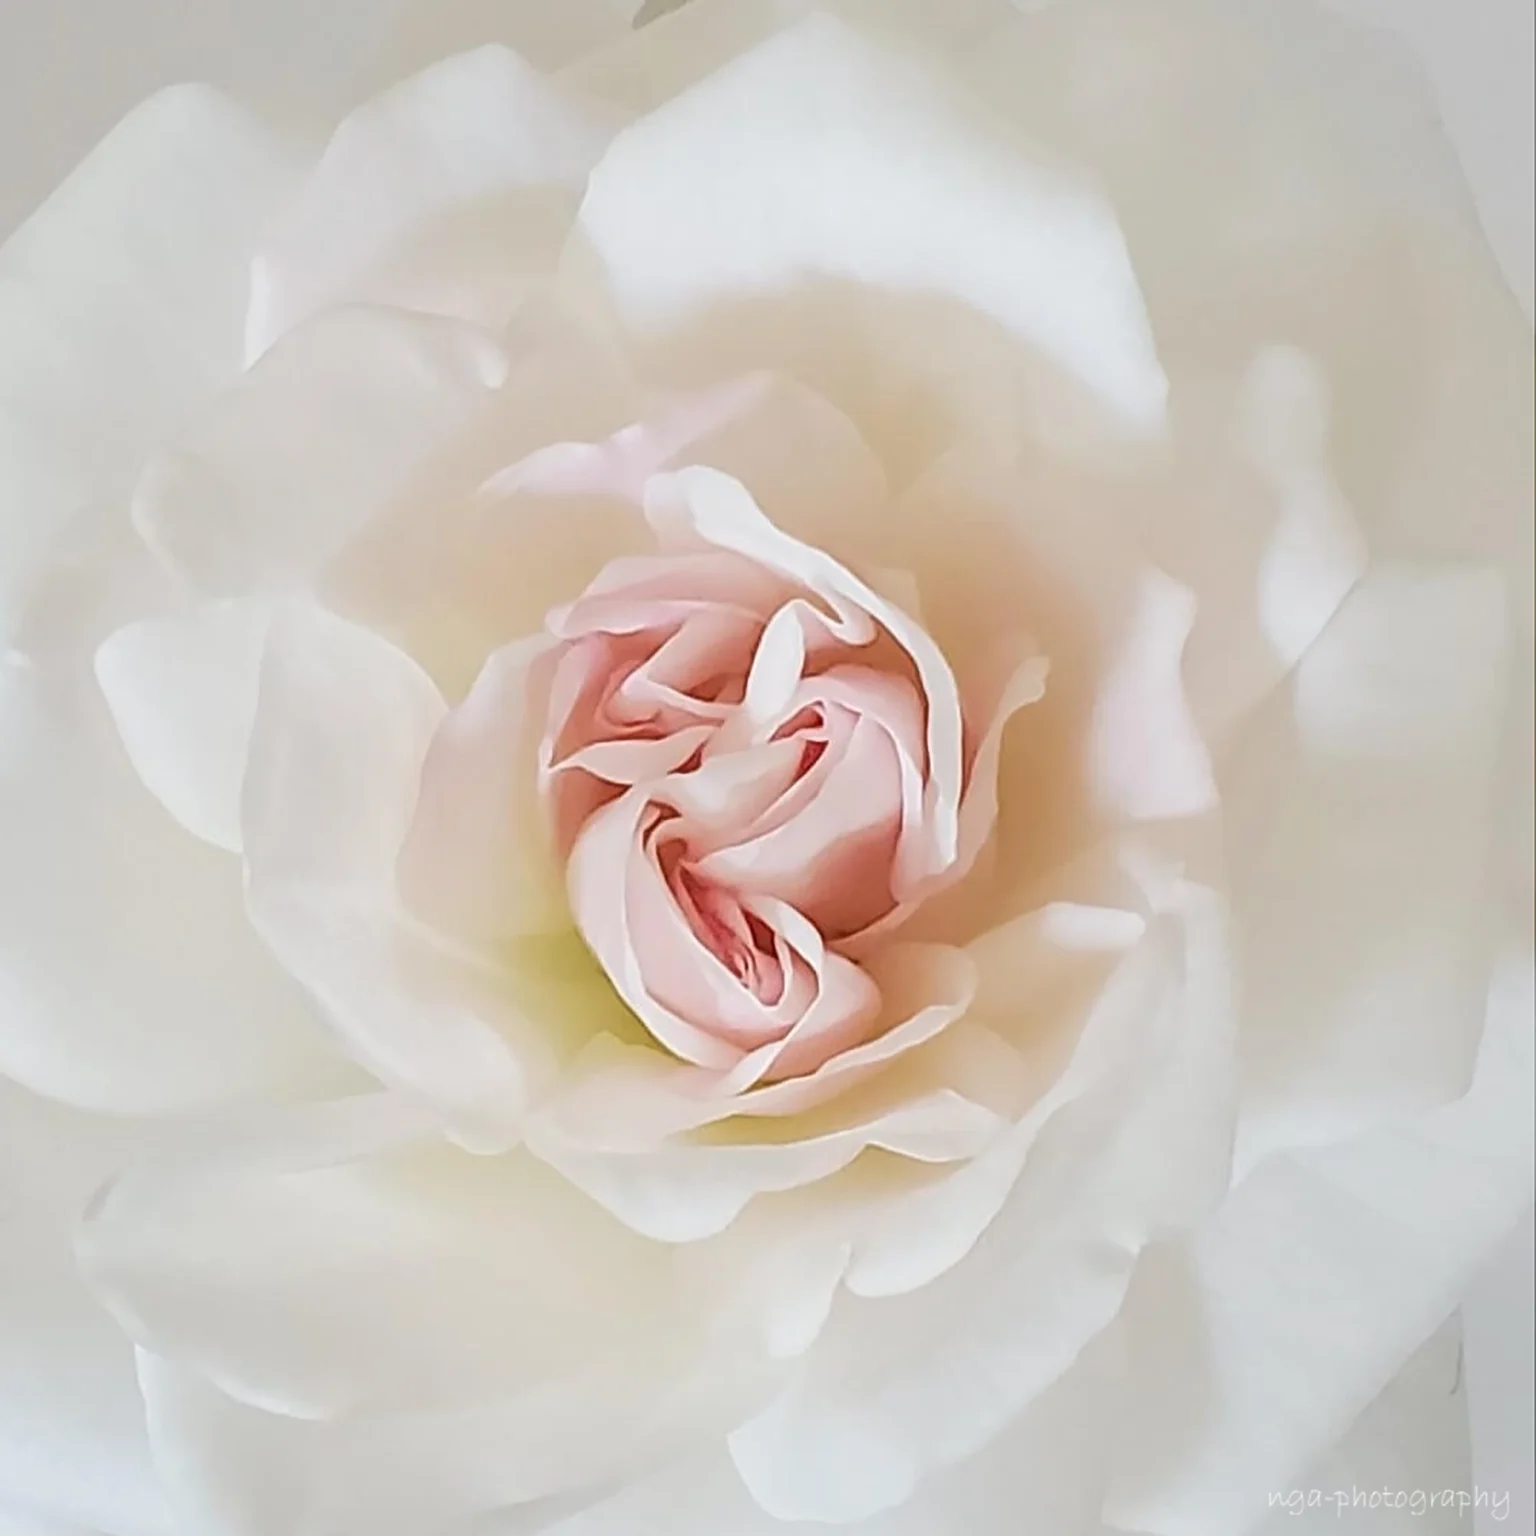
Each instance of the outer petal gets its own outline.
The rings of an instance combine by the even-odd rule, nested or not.
[[[1098,1508],[1104,1471],[1100,1435],[1114,1413],[1115,1353],[1112,1347],[1091,1350],[1061,1382],[1006,1428],[984,1452],[931,1480],[903,1508],[834,1528],[850,1536],[1017,1536],[1021,1512],[1052,1536],[1099,1536]],[[789,1528],[754,1505],[731,1464],[717,1453],[675,1464],[548,1528],[545,1536],[719,1536],[781,1536]]]
[[[250,247],[295,173],[288,151],[247,117],[208,89],[186,87],[163,92],[133,112],[5,246],[0,256],[0,560],[0,624],[8,625],[13,595],[29,580],[34,560],[66,518],[91,499],[125,493],[148,445],[177,425],[191,404],[231,375],[239,363],[239,330]]]
[[[548,1067],[547,1047],[529,1027],[491,962],[445,946],[405,916],[395,891],[395,867],[414,807],[422,762],[446,708],[434,685],[411,660],[385,641],[319,610],[300,606],[281,615],[270,634],[244,792],[243,825],[251,919],[286,967],[312,991],[353,1053],[370,1069],[438,1106],[462,1139],[490,1148],[508,1145],[535,1080]]]
[[[1359,586],[1295,672],[1291,685],[1255,722],[1225,778],[1235,906],[1245,946],[1244,1105],[1239,1156],[1245,1166],[1276,1145],[1318,1145],[1456,1097],[1469,1080],[1483,1020],[1490,935],[1499,770],[1509,723],[1510,627],[1505,582],[1488,571],[1381,566]]]
[[[346,544],[413,488],[481,419],[491,393],[507,379],[508,359],[488,335],[459,322],[355,307],[326,313],[289,337],[212,404],[172,451],[153,460],[135,494],[134,521],[152,547],[204,592],[220,596],[308,590]]]
[[[1344,1536],[1411,1536],[1418,1531],[1438,1536],[1466,1536],[1467,1512],[1479,1491],[1485,1496],[1484,1514],[1504,1491],[1474,1480],[1468,1437],[1468,1391],[1462,1368],[1460,1330],[1454,1318],[1422,1347],[1321,1460],[1303,1473],[1294,1486],[1268,1490],[1265,1503],[1273,1513],[1256,1528],[1257,1536],[1273,1536],[1308,1525],[1338,1530]]]
[[[138,776],[186,830],[227,851],[240,852],[240,795],[257,697],[258,680],[269,615],[263,603],[208,604],[171,618],[139,621],[116,631],[97,650],[94,669]]]
[[[1532,996],[1529,957],[1513,957],[1494,988],[1476,1076],[1466,1097],[1427,1114],[1329,1147],[1273,1155],[1255,1167],[1205,1229],[1149,1259],[1128,1305],[1136,1377],[1119,1480],[1108,1514],[1117,1525],[1162,1536],[1228,1533],[1263,1513],[1266,1490],[1288,1489],[1394,1376],[1404,1360],[1446,1319],[1485,1257],[1514,1226],[1531,1197]]]
[[[1482,1488],[1510,1488],[1513,1521],[1536,1522],[1536,1481],[1528,1478],[1536,1432],[1536,1319],[1531,1300],[1536,1290],[1536,1214],[1530,1211],[1469,1291],[1462,1305],[1465,1364],[1474,1476]],[[1485,1510],[1474,1519],[1479,1536],[1494,1526],[1493,1512]]]
[[[420,1113],[391,1095],[374,1095],[187,1133],[126,1173],[94,1207],[79,1240],[84,1265],[126,1327],[145,1347],[138,1364],[157,1458],[182,1518],[209,1536],[356,1536],[421,1536],[477,1515],[630,1474],[678,1453],[688,1432],[721,1431],[752,1399],[752,1362],[701,1349],[696,1328],[673,1294],[666,1252],[628,1234],[552,1174],[522,1156],[484,1160],[443,1148]]]
[[[666,1276],[665,1254],[626,1232],[525,1156],[485,1161],[441,1146],[426,1115],[396,1095],[372,1094],[205,1129],[132,1168],[94,1204],[79,1241],[86,1272],[139,1343],[209,1376],[242,1401],[309,1419],[452,1405],[556,1379],[629,1344],[638,1320],[662,1306]]]
[[[1252,406],[1267,392],[1270,447],[1290,445],[1258,470],[1315,556],[1330,546],[1345,559],[1322,563],[1328,586],[1348,571],[1347,542],[1324,502],[1351,507],[1377,554],[1508,561],[1520,572],[1521,612],[1530,617],[1532,434],[1530,332],[1491,264],[1418,62],[1378,30],[1353,25],[1319,4],[1222,6],[1199,0],[1155,0],[1139,7],[1089,0],[1013,21],[976,50],[975,70],[998,106],[1041,142],[1097,169],[1121,216],[1173,384],[1175,419]],[[1231,555],[1250,542],[1251,513],[1233,517],[1236,485],[1200,491],[1207,503],[1188,524],[1188,549],[1240,591]],[[1173,565],[1174,573],[1206,598],[1197,572]]]
[[[1160,424],[1166,389],[1114,217],[1091,194],[1032,163],[910,58],[869,45],[842,24],[818,16],[758,48],[619,136],[594,174],[579,226],[600,259],[619,315],[643,338],[684,330],[721,305],[758,306],[760,314],[726,332],[776,346],[755,359],[783,356],[783,341],[772,339],[787,300],[806,297],[808,285],[865,284],[936,304],[963,305],[1014,341],[1037,348],[1121,416],[1143,429]],[[844,336],[866,316],[863,301],[844,297],[842,307],[824,305],[819,321]]]
[[[255,265],[246,339],[247,361],[254,361],[289,329],[328,306],[368,303],[424,310],[497,329],[508,321],[541,263],[550,266],[563,240],[586,174],[608,139],[598,115],[553,86],[507,48],[488,46],[435,64],[359,109],[343,122],[304,189],[269,231]]]
[[[669,1340],[645,1354],[620,1356],[578,1376],[508,1397],[491,1397],[451,1409],[317,1422],[263,1413],[229,1397],[188,1371],[141,1352],[140,1373],[158,1458],[179,1513],[200,1536],[320,1536],[423,1536],[423,1532],[539,1536],[554,1520],[670,1460],[701,1441],[718,1443],[721,1428],[751,1395],[730,1381],[720,1387],[721,1365],[671,1351]]]
[[[39,1092],[87,1107],[130,1113],[183,1110],[232,1099],[307,1091],[337,1079],[339,1060],[306,998],[264,951],[243,910],[238,862],[178,828],[135,778],[94,688],[52,653],[0,663],[0,876],[0,1068]]]
[[[7,1513],[15,1502],[18,1536],[57,1536],[68,1522],[70,1536],[89,1527],[118,1536],[170,1536],[173,1524],[152,1467],[128,1344],[80,1281],[70,1248],[69,1229],[98,1182],[117,1167],[145,1137],[141,1128],[62,1110],[0,1079],[0,1305],[0,1531],[8,1531]]]

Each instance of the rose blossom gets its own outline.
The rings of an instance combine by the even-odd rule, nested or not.
[[[0,1279],[0,1512],[121,1536],[745,1536],[815,1522],[878,1536],[1017,1530],[1232,1536],[1265,1518],[1265,1493],[1381,1456],[1383,1426],[1443,1401],[1444,1319],[1530,1197],[1529,996],[1528,865],[1510,859],[1508,741],[1528,754],[1529,589],[1530,346],[1435,176],[1380,163],[1350,104],[1370,65],[1352,33],[1205,5],[807,5],[698,0],[633,32],[597,4],[570,9],[574,57],[514,4],[505,47],[446,56],[353,112],[310,156],[210,91],[167,92],[121,125],[0,256],[0,527],[8,647],[0,689],[0,1155],[8,1268]]]

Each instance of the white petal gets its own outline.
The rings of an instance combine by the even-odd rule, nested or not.
[[[128,1342],[81,1283],[70,1249],[70,1228],[98,1182],[112,1172],[144,1136],[139,1128],[63,1110],[0,1080],[0,1317],[0,1532],[11,1505],[36,1514],[38,1536],[56,1536],[52,1521],[99,1528],[116,1536],[170,1536],[173,1526],[150,1459]]]
[[[1536,1484],[1530,1477],[1532,1446],[1536,1444],[1536,1322],[1531,1299],[1536,1293],[1536,1221],[1529,1210],[1519,1227],[1485,1269],[1462,1303],[1464,1363],[1474,1478],[1483,1488],[1511,1490],[1512,1520],[1536,1525]],[[1493,1514],[1486,1509],[1475,1516],[1478,1536],[1493,1528]]]
[[[36,1509],[111,1530],[115,1536],[169,1536],[172,1527],[150,1464],[128,1342],[80,1283],[65,1238],[56,1234],[47,1243],[17,1220],[5,1225],[6,1264],[0,1278],[0,1494]]]
[[[1060,365],[1138,429],[1161,423],[1166,387],[1114,215],[1091,194],[1032,163],[1003,133],[984,128],[921,65],[866,42],[843,24],[819,16],[766,43],[620,135],[593,174],[579,225],[603,264],[611,293],[625,322],[644,337],[687,326],[722,303],[779,301],[792,286],[817,278],[898,290],[967,305]]]
[[[1342,1536],[1467,1536],[1467,1515],[1479,1490],[1473,1475],[1467,1429],[1467,1399],[1457,1322],[1453,1319],[1421,1348],[1324,1457],[1289,1486],[1267,1491],[1266,1507],[1274,1512],[1257,1529],[1256,1536],[1277,1536],[1301,1522],[1338,1530]],[[1491,1510],[1495,1493],[1502,1501],[1505,1491],[1483,1482],[1484,1512]]]
[[[1169,482],[1149,502],[1146,538],[1157,559],[1196,595],[1198,613],[1183,665],[1194,714],[1211,741],[1226,741],[1320,636],[1368,565],[1365,536],[1340,482],[1332,442],[1337,426],[1327,379],[1316,357],[1295,347],[1270,345],[1257,350],[1237,380],[1196,378],[1188,384],[1181,425],[1182,457]]]
[[[598,115],[552,85],[509,49],[486,46],[433,65],[363,106],[344,121],[303,190],[272,227],[255,261],[245,354],[252,363],[293,327],[329,306],[362,303],[421,310],[497,329],[509,320],[538,262],[550,267],[564,237],[586,174],[609,137]]]
[[[1223,1536],[1264,1512],[1267,1491],[1290,1488],[1396,1374],[1406,1359],[1449,1315],[1486,1255],[1508,1234],[1531,1198],[1533,1154],[1530,1088],[1533,1016],[1529,956],[1515,957],[1490,999],[1488,1026],[1471,1090],[1455,1103],[1332,1146],[1273,1155],[1258,1164],[1201,1232],[1148,1258],[1127,1305],[1135,1372],[1117,1488],[1108,1512],[1115,1524],[1160,1536]]]
[[[303,1529],[305,1490],[319,1469],[315,1457],[326,1448],[326,1428],[309,1421],[262,1413],[234,1400],[195,1374],[139,1348],[136,1352],[137,1375],[157,1467],[182,1526],[208,1536],[277,1536]]]
[[[466,1530],[493,1536],[541,1536],[551,1523],[651,1470],[700,1440],[717,1441],[741,1394],[712,1387],[698,1356],[661,1347],[637,1359],[634,1352],[543,1388],[439,1410],[315,1421],[265,1413],[234,1400],[193,1373],[143,1352],[139,1368],[157,1456],[179,1511],[199,1536],[404,1536]]]
[[[998,1536],[1018,1536],[1021,1510],[1052,1536],[1099,1536],[1098,1508],[1103,1477],[1102,1428],[1113,1413],[1114,1360],[1112,1350],[1091,1350],[1057,1386],[1010,1424],[984,1452],[927,1482],[906,1505],[888,1513],[835,1526],[843,1536]],[[788,1528],[756,1506],[727,1458],[713,1450],[662,1469],[548,1529],[544,1536],[745,1536],[781,1536]]]
[[[125,494],[146,450],[208,391],[231,377],[238,365],[249,250],[296,172],[288,149],[210,89],[184,87],[161,93],[134,111],[5,246],[0,255],[0,556],[0,623],[30,576],[32,564],[65,517],[95,497]]]
[[[139,1366],[158,1461],[182,1516],[210,1535],[419,1536],[462,1519],[635,1471],[675,1453],[684,1431],[723,1430],[751,1390],[750,1363],[710,1351],[673,1292],[667,1252],[629,1234],[548,1171],[523,1156],[482,1160],[442,1147],[421,1114],[387,1095],[324,1104],[188,1134],[132,1169],[96,1203],[79,1241],[87,1271],[144,1350]]]
[[[507,378],[508,359],[490,337],[457,321],[353,307],[329,312],[296,331],[206,409],[173,449],[151,461],[135,495],[134,520],[153,549],[204,592],[218,596],[309,589],[345,544],[400,498],[479,422],[492,394]]]
[[[866,1293],[834,1309],[825,1331],[783,1394],[731,1436],[732,1456],[757,1501],[781,1519],[847,1522],[872,1516],[907,1499],[924,1475],[971,1457],[1063,1374],[1119,1311],[1137,1254],[1147,1242],[1198,1217],[1225,1182],[1232,1016],[1225,995],[1219,919],[1207,894],[1183,888],[1169,893],[1183,921],[1164,918],[1118,975],[1089,1024],[1060,1098],[970,1167],[985,1169],[979,1188],[967,1169],[949,1179],[957,1212],[940,1228],[941,1207],[914,1226],[902,1201],[891,1203],[892,1228],[873,1227],[868,1276],[853,1287]],[[963,1233],[943,1264],[915,1273],[931,1257],[913,1235],[926,1229],[942,1249]],[[999,1193],[987,1163],[1005,1165]],[[899,1262],[905,1283],[888,1279]],[[906,1244],[889,1241],[904,1228]]]
[[[414,662],[383,639],[315,607],[296,603],[275,612],[261,672],[259,705],[244,807],[251,881],[389,885],[400,840],[412,810],[421,760],[446,710],[440,693]]]
[[[0,1070],[40,1092],[78,1105],[127,1113],[153,1112],[304,1090],[337,1080],[339,1060],[307,1000],[265,951],[243,912],[239,862],[181,830],[135,778],[104,709],[87,682],[77,686],[50,659],[0,664],[0,885]]]
[[[375,1093],[195,1132],[131,1169],[95,1203],[79,1240],[87,1273],[139,1344],[200,1371],[245,1402],[306,1418],[451,1405],[548,1381],[627,1345],[640,1318],[664,1299],[665,1255],[627,1232],[529,1158],[481,1159],[439,1146],[428,1117],[399,1098]]]
[[[541,630],[549,608],[578,594],[608,559],[653,545],[634,508],[554,481],[497,495],[484,482],[507,465],[574,438],[601,438],[635,420],[642,407],[626,362],[610,338],[578,313],[541,304],[526,306],[502,339],[512,371],[505,385],[486,401],[487,418],[472,410],[476,427],[464,454],[447,453],[440,468],[386,509],[372,508],[362,535],[329,573],[327,588],[338,610],[402,641],[454,699],[466,692],[493,650]]]
[[[1298,349],[1268,346],[1257,355],[1245,376],[1241,426],[1250,463],[1266,482],[1281,515],[1258,575],[1259,621],[1277,659],[1286,668],[1294,664],[1316,640],[1366,565],[1364,542],[1327,462],[1330,411],[1325,382],[1314,362]]]
[[[317,609],[297,605],[276,617],[270,634],[244,790],[243,831],[251,920],[287,968],[313,992],[354,1055],[378,1076],[436,1104],[465,1141],[489,1149],[510,1144],[535,1079],[547,1069],[546,1050],[508,999],[499,973],[487,960],[448,949],[403,913],[395,888],[395,868],[415,806],[422,763],[446,708],[439,692],[416,664],[386,641]]]
[[[140,621],[115,631],[96,652],[95,672],[138,776],[184,828],[218,847],[240,852],[240,794],[257,697],[259,671],[269,615],[264,604],[235,602],[201,606],[170,618]]]
[[[1244,1109],[1239,1156],[1245,1167],[1273,1146],[1319,1144],[1458,1096],[1470,1077],[1484,1010],[1483,978],[1490,946],[1498,777],[1508,713],[1510,629],[1504,582],[1486,571],[1380,567],[1356,589],[1280,694],[1249,729],[1224,784],[1236,912],[1245,938]]]
[[[539,666],[552,649],[545,636],[499,649],[490,657],[466,699],[447,715],[423,760],[418,801],[400,855],[398,870],[402,897],[417,915],[450,933],[481,941],[570,928],[570,914],[538,791],[540,741],[546,729],[547,669]]]

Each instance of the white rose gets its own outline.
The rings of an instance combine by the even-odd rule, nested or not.
[[[1431,1338],[1530,1198],[1529,724],[1530,338],[1463,221],[1456,186],[1356,34],[1267,6],[1081,3],[1026,17],[1001,0],[889,5],[696,0],[637,31],[582,9],[596,46],[551,74],[497,45],[446,58],[359,108],[312,159],[209,90],[168,91],[128,118],[0,254],[0,830],[0,1231],[0,1517],[123,1536],[744,1536],[816,1521],[877,1536],[1016,1531],[1228,1536],[1263,1522],[1275,1495],[1445,1397]]]

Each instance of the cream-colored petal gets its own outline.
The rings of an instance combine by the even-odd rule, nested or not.
[[[1115,413],[1142,430],[1161,423],[1166,388],[1119,231],[1107,206],[1069,178],[1043,167],[995,124],[980,119],[933,71],[899,49],[873,44],[839,21],[818,15],[760,46],[620,135],[593,174],[579,229],[601,263],[608,291],[628,327],[648,340],[687,330],[720,306],[760,307],[752,325],[728,328],[713,367],[729,366],[730,340],[773,335],[762,309],[776,313],[812,285],[864,285],[932,304],[963,306],[1018,344],[1039,350]],[[846,304],[826,306],[818,318],[860,347],[870,306],[854,295]]]
[[[1141,579],[1134,616],[1120,654],[1113,658],[1095,699],[1086,766],[1094,799],[1105,812],[1134,820],[1189,818],[1213,809],[1218,795],[1210,755],[1186,703],[1181,668],[1184,647],[1197,617],[1193,595],[1154,570]]]
[[[399,857],[398,876],[403,901],[420,917],[447,932],[480,942],[569,928],[570,918],[538,790],[539,742],[545,727],[549,641],[538,637],[494,653],[465,700],[446,715],[422,763],[419,798]]]
[[[758,1196],[814,1184],[848,1166],[868,1148],[925,1163],[944,1164],[973,1157],[997,1136],[1003,1125],[996,1115],[946,1089],[904,1102],[832,1131],[786,1142],[684,1139],[639,1152],[604,1152],[562,1142],[536,1120],[528,1132],[528,1147],[629,1227],[647,1237],[670,1243],[694,1243],[724,1230]]]
[[[987,747],[997,752],[995,882],[1005,901],[1099,843],[1110,829],[1144,819],[1190,816],[1212,807],[1212,769],[1200,724],[1192,719],[1181,667],[1186,637],[1202,618],[1185,591],[1152,563],[1130,520],[1134,491],[1083,468],[1044,455],[954,451],[936,463],[897,503],[892,536],[896,551],[919,578],[928,627],[969,692],[999,672],[999,641],[1007,634],[1024,634],[1048,670],[1040,693]],[[1023,687],[1032,675],[1027,669],[1014,675]]]
[[[152,547],[201,591],[217,596],[310,590],[333,557],[395,503],[483,418],[492,392],[508,378],[509,360],[491,337],[458,321],[365,308],[325,312],[291,334],[200,415],[172,449],[151,461],[135,495],[134,521]]]
[[[79,1236],[80,1256],[89,1279],[138,1343],[205,1375],[243,1402],[307,1419],[448,1407],[553,1381],[636,1341],[639,1321],[667,1304],[666,1255],[623,1229],[526,1155],[486,1160],[443,1146],[429,1116],[398,1094],[372,1093],[195,1129],[130,1168],[95,1202]]]
[[[275,618],[262,671],[261,691],[244,789],[243,828],[250,919],[284,966],[311,991],[350,1053],[371,1071],[435,1107],[458,1138],[478,1148],[499,1150],[515,1140],[522,1111],[552,1061],[550,1045],[527,1020],[502,970],[489,958],[449,946],[404,913],[394,884],[397,860],[413,814],[422,764],[446,708],[436,688],[415,663],[384,640],[315,608],[297,604]]]
[[[601,1487],[676,1455],[693,1435],[718,1434],[755,1399],[751,1359],[709,1349],[673,1291],[667,1252],[628,1233],[552,1173],[526,1157],[476,1158],[442,1147],[429,1122],[397,1097],[373,1095],[184,1132],[117,1181],[94,1207],[79,1242],[87,1272],[140,1345],[139,1374],[157,1460],[180,1515],[209,1536],[357,1536],[416,1536],[509,1507]]]
[[[421,310],[499,329],[560,248],[585,178],[609,136],[601,116],[540,76],[528,63],[504,47],[485,46],[432,65],[362,106],[343,122],[303,188],[268,231],[254,262],[246,341],[246,362],[254,362],[288,331],[328,307],[362,303]]]

